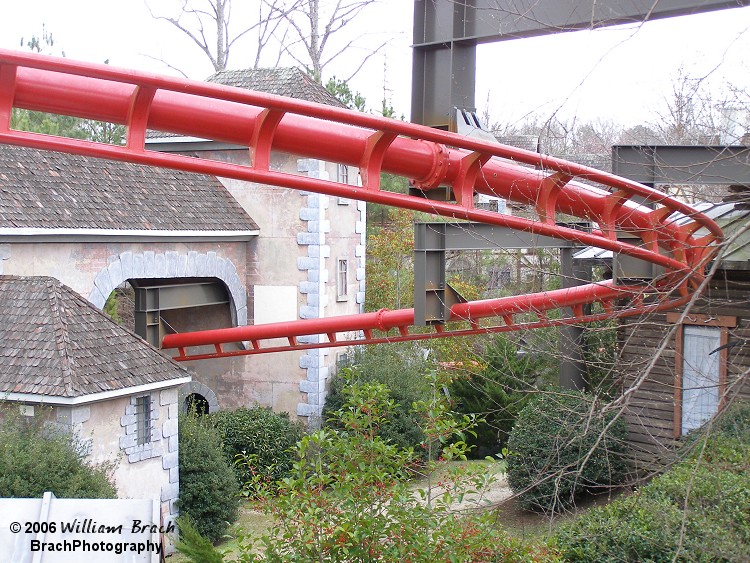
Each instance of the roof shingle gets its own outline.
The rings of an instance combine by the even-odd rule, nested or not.
[[[135,334],[118,325],[71,289],[54,278],[45,277],[0,276],[0,399],[3,393],[37,394],[52,397],[73,398],[102,392],[124,390],[131,387],[189,377],[188,371],[150,346]]]
[[[325,88],[299,69],[291,68],[272,68],[229,70],[220,71],[209,77],[206,81],[228,86],[237,87],[275,95],[287,97],[339,107],[346,107]]]
[[[259,229],[256,224],[216,178],[179,171],[0,144],[0,228],[55,228],[175,231],[246,231]]]

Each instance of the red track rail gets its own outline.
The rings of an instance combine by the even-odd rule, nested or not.
[[[662,193],[611,174],[539,154],[371,115],[214,84],[176,79],[31,54],[0,50],[0,142],[189,171],[373,202],[454,218],[482,222],[580,243],[639,258],[664,267],[666,274],[648,290],[653,298],[648,304],[639,298],[645,288],[592,284],[571,289],[454,305],[449,320],[466,321],[467,327],[449,330],[439,326],[426,333],[414,331],[412,309],[171,335],[164,338],[163,348],[178,348],[178,360],[401,340],[410,340],[584,322],[611,316],[623,316],[676,306],[702,281],[704,269],[722,237],[721,229],[706,216]],[[119,146],[61,138],[9,129],[12,107],[69,115],[128,126],[127,145]],[[150,129],[247,146],[252,160],[248,166],[145,150],[145,132]],[[269,170],[271,150],[360,167],[363,188]],[[442,202],[380,190],[379,178],[382,171],[404,176],[425,193],[442,185],[452,189],[456,202]],[[475,209],[473,201],[475,191],[535,206],[538,221]],[[596,222],[600,229],[590,234],[554,224],[557,212]],[[583,305],[596,302],[604,303],[605,312],[586,316]],[[619,231],[635,234],[641,242],[636,245],[617,240]],[[223,350],[223,343],[250,342],[248,350]],[[188,353],[187,347],[212,345],[212,352]],[[500,325],[481,326],[481,319],[502,318]],[[285,337],[288,343],[264,345],[263,340]],[[323,335],[314,343],[298,341],[300,336]],[[361,334],[356,340],[341,340],[340,333]],[[675,223],[676,212],[688,217],[688,222]],[[615,307],[613,303],[627,297],[635,299]]]

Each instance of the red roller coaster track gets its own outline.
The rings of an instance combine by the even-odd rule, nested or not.
[[[605,249],[663,266],[665,274],[648,286],[623,286],[605,282],[540,293],[455,304],[448,320],[461,322],[420,331],[414,330],[414,311],[410,309],[167,335],[162,348],[177,349],[177,361],[290,350],[422,339],[587,322],[615,316],[629,316],[680,305],[703,279],[705,267],[722,239],[722,231],[711,219],[665,194],[611,174],[539,154],[371,115],[250,91],[31,54],[0,50],[0,142],[176,169],[378,203],[442,216],[491,224]],[[50,136],[10,129],[10,117],[14,107],[127,125],[127,144],[120,146]],[[146,129],[225,142],[248,147],[251,165],[241,165],[145,150]],[[272,150],[360,167],[363,187],[269,170]],[[404,176],[425,193],[444,185],[452,189],[456,202],[443,202],[385,191],[379,185],[381,171]],[[475,209],[475,191],[535,207],[538,221]],[[555,224],[557,212],[595,222],[597,230],[588,233]],[[604,312],[585,314],[584,304],[602,303]],[[249,342],[245,350],[223,350],[224,343]],[[635,235],[638,245],[617,240],[619,231]],[[302,336],[321,335],[316,343],[297,341]],[[211,353],[188,351],[198,346],[213,346]],[[359,335],[356,340],[341,339],[342,333]],[[285,337],[284,345],[264,341]]]

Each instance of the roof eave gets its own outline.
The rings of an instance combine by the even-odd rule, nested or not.
[[[86,394],[73,397],[69,397],[31,393],[0,393],[0,400],[16,402],[66,406],[75,406],[108,400],[178,386],[191,382],[193,377],[187,376],[167,380],[96,393]]]
[[[88,228],[0,227],[0,242],[102,242],[215,242],[249,241],[260,234],[260,229],[248,230],[208,231],[192,230],[112,229]]]

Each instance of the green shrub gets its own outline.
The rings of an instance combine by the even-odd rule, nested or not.
[[[221,411],[207,415],[207,421],[218,430],[227,463],[233,467],[238,482],[243,486],[253,483],[271,485],[288,474],[293,462],[293,448],[303,435],[303,430],[301,424],[291,421],[287,413],[275,413],[269,408],[257,406],[252,408],[241,408],[230,411]]]
[[[45,491],[51,491],[57,498],[117,498],[116,489],[109,479],[110,465],[93,465],[85,461],[81,443],[69,433],[44,424],[37,419],[27,420],[15,414],[12,409],[7,409],[0,423],[0,497],[10,498],[41,497]]]
[[[717,433],[727,438],[740,440],[750,444],[750,402],[746,401],[738,401],[732,405],[715,420],[713,426],[713,430]]]
[[[457,377],[450,383],[449,391],[457,412],[478,415],[483,420],[476,425],[476,437],[467,437],[467,441],[472,447],[472,457],[482,458],[499,453],[507,444],[508,437],[519,413],[528,401],[540,375],[546,371],[547,355],[529,353],[519,354],[519,347],[504,335],[496,335],[485,351],[484,357],[487,367],[480,373]]]
[[[617,320],[607,319],[607,320],[588,323],[583,330],[583,350],[587,387],[596,393],[612,398],[618,391],[618,387],[615,382],[617,372],[616,365],[616,356],[618,348],[616,344]]]
[[[232,469],[226,460],[221,445],[220,433],[195,414],[187,414],[179,418],[179,445],[180,491],[178,506],[182,517],[190,518],[198,532],[213,542],[218,541],[225,533],[229,525],[238,518],[239,488]]]
[[[712,435],[702,437],[692,443],[688,454],[682,461],[631,496],[617,500],[606,507],[593,509],[558,530],[552,541],[568,561],[745,561],[750,550],[750,479],[746,470],[750,465],[750,445],[747,440],[750,423],[748,405],[740,405],[715,422]]]
[[[626,428],[621,420],[613,421],[613,414],[603,415],[596,400],[585,393],[562,390],[549,390],[534,398],[520,413],[508,441],[508,481],[522,507],[529,510],[548,512],[560,512],[575,504],[576,497],[583,493],[595,493],[622,482],[626,473],[626,465],[624,460]]]
[[[446,509],[460,497],[477,495],[487,476],[458,470],[447,474],[443,492],[421,489],[415,492],[407,479],[413,467],[414,455],[411,450],[403,450],[379,437],[375,430],[391,415],[394,405],[385,386],[374,383],[346,385],[342,392],[345,398],[343,408],[331,415],[339,421],[335,428],[325,428],[304,437],[297,446],[297,458],[291,475],[284,479],[277,496],[267,500],[263,507],[275,518],[273,528],[261,537],[250,535],[241,539],[239,560],[245,562],[310,562],[314,561],[403,563],[522,561],[556,561],[556,556],[547,549],[534,549],[498,530],[491,512],[459,514]],[[445,397],[439,393],[430,393],[431,400],[420,407],[428,435],[462,434],[462,422],[441,415],[446,412]],[[465,444],[457,439],[445,446],[442,457],[457,459],[465,450]],[[427,469],[445,468],[445,462],[427,462]],[[193,544],[195,553],[206,546],[188,539],[184,542]],[[190,555],[193,561],[206,561],[209,557]]]
[[[424,439],[418,416],[412,410],[413,403],[424,400],[431,392],[424,376],[431,371],[432,365],[425,358],[421,347],[409,344],[371,346],[356,354],[352,360],[352,367],[344,369],[345,374],[337,374],[332,380],[323,413],[326,426],[335,427],[338,423],[331,420],[334,413],[341,409],[345,401],[343,391],[347,377],[358,383],[376,382],[384,384],[388,389],[389,398],[395,403],[393,411],[387,420],[381,424],[378,434],[382,439],[403,449],[411,447],[417,449]]]

